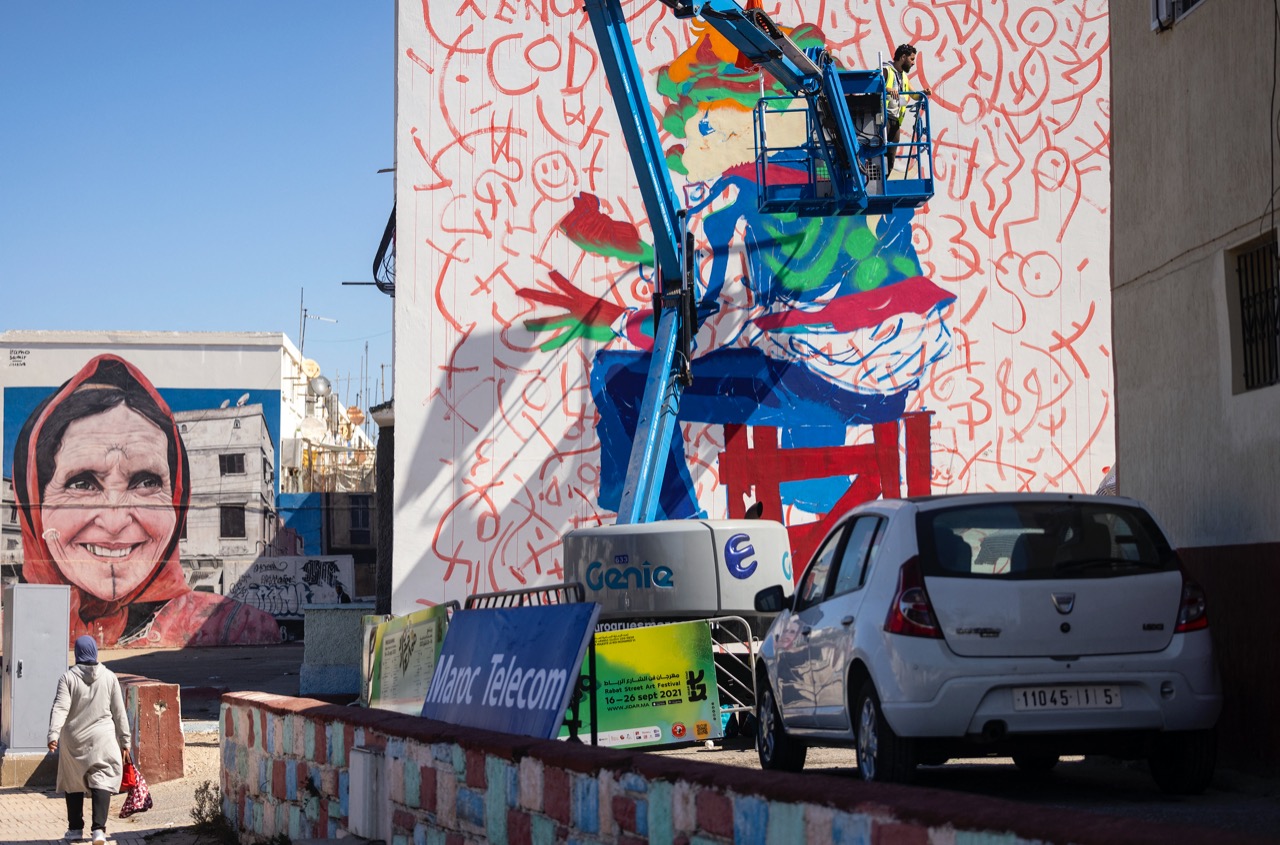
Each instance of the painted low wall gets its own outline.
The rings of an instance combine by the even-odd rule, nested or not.
[[[1081,845],[1134,845],[1180,841],[1245,842],[1231,835],[1023,805],[966,794],[875,784],[820,774],[791,775],[474,730],[410,716],[263,693],[229,693],[221,699],[223,811],[245,841],[284,834],[292,839],[337,837],[349,831],[353,806],[363,793],[351,772],[352,748],[380,751],[382,788],[378,813],[389,825],[380,832],[388,845],[452,845],[467,842],[514,843],[756,843],[791,842],[896,845],[1009,845],[1036,842],[1072,842]]]
[[[165,683],[140,676],[120,675],[120,679],[131,731],[131,756],[149,784],[178,779],[184,777],[184,740],[181,720],[180,685]]]

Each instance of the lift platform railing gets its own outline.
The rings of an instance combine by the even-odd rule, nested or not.
[[[824,70],[822,91],[815,102],[787,95],[761,97],[754,111],[759,210],[768,213],[792,213],[804,217],[886,214],[898,208],[916,208],[927,202],[934,193],[932,145],[927,94],[911,92],[916,101],[910,108],[914,118],[909,139],[890,143],[887,138],[886,98],[882,72],[875,70],[840,70],[829,64]],[[894,173],[888,171],[888,155],[891,151],[897,160]],[[899,169],[902,178],[893,178]]]

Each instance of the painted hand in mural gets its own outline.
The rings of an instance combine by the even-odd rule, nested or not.
[[[574,285],[559,272],[553,270],[548,274],[558,293],[536,288],[519,288],[518,293],[524,298],[541,304],[563,309],[566,313],[560,316],[528,319],[523,322],[527,330],[534,332],[555,331],[554,336],[540,345],[542,351],[549,352],[577,339],[606,342],[614,338],[615,332],[613,325],[628,310],[624,307],[586,293]],[[652,336],[643,336],[644,316],[652,311],[638,312],[633,310],[627,321],[628,328],[634,324],[636,329],[633,341],[645,348],[651,348]],[[628,338],[634,334],[628,330]]]

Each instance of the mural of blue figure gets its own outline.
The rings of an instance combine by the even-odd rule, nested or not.
[[[659,72],[658,89],[668,102],[662,128],[686,143],[668,150],[668,165],[686,179],[686,202],[691,218],[699,220],[710,257],[699,280],[698,339],[691,366],[693,382],[682,394],[679,421],[779,428],[782,448],[844,445],[852,427],[900,419],[926,368],[950,352],[950,334],[942,315],[955,298],[924,277],[912,242],[912,210],[881,217],[800,218],[758,212],[751,110],[760,94],[760,73],[733,65],[733,50],[714,30],[698,30],[696,43]],[[601,448],[600,506],[617,510],[646,379],[652,341],[652,311],[625,307],[581,291],[557,273],[550,274],[557,292],[528,287],[519,292],[531,301],[566,309],[562,316],[526,320],[529,330],[557,332],[542,348],[549,351],[577,337],[601,341],[625,338],[635,349],[604,348],[595,354],[590,378]],[[585,251],[652,266],[652,250],[631,226],[606,218],[596,197],[583,194],[559,225]],[[658,518],[702,516],[680,438],[674,438],[666,460]],[[847,475],[786,483],[781,491],[784,505],[817,514],[828,512],[850,484]],[[791,33],[800,46],[822,43],[821,33],[806,24]],[[734,256],[741,256],[741,286],[731,272]]]

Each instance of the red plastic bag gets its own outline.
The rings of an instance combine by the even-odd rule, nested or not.
[[[119,792],[122,793],[126,792],[135,786],[138,781],[138,773],[134,764],[131,761],[124,764],[122,780],[120,786]]]
[[[144,778],[134,765],[130,764],[129,768],[133,769],[137,781],[129,790],[119,814],[120,818],[126,818],[137,812],[143,812],[152,808],[153,802]]]

